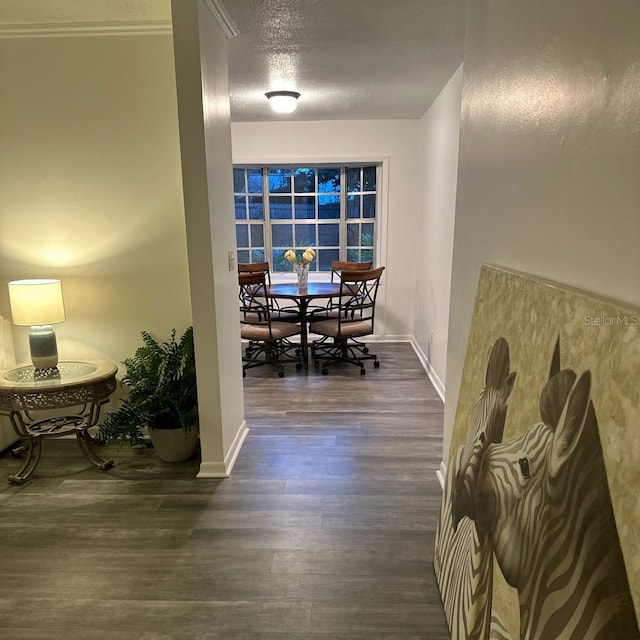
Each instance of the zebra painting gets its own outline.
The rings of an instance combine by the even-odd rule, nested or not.
[[[490,548],[507,583],[518,591],[521,640],[636,640],[640,638],[609,494],[595,410],[591,398],[591,373],[587,370],[578,377],[572,369],[560,370],[558,346],[553,359],[550,377],[540,396],[540,413],[542,421],[528,428],[519,436],[505,443],[479,436],[471,451],[461,460],[467,464],[457,468],[451,510],[456,521],[472,520],[480,548]]]
[[[456,493],[464,493],[470,488],[465,486],[468,480],[464,470],[468,468],[474,449],[482,442],[501,442],[503,433],[508,401],[516,381],[516,372],[510,372],[509,346],[505,338],[498,338],[490,348],[485,374],[485,385],[474,407],[465,445],[457,448],[450,463],[435,542],[434,567],[441,591],[447,619],[453,640],[488,640],[491,628],[495,638],[509,639],[505,629],[503,636],[498,633],[501,623],[497,616],[491,621],[491,607],[493,559],[492,551],[485,536],[480,540],[473,520],[454,509]]]

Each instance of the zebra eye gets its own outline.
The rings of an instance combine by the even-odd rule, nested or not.
[[[484,432],[481,432],[479,438],[480,441],[483,445],[486,444],[486,437]]]
[[[525,479],[529,479],[531,477],[530,473],[529,462],[527,458],[520,458],[518,461],[522,475]]]

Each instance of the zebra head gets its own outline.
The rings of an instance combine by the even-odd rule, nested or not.
[[[475,503],[473,492],[477,462],[482,457],[482,453],[488,444],[502,441],[508,401],[515,384],[516,372],[509,372],[510,361],[509,348],[506,339],[499,337],[490,348],[485,375],[485,385],[474,407],[466,441],[452,489],[452,518],[454,530],[465,515],[475,520]]]
[[[531,580],[535,573],[536,561],[547,549],[550,518],[550,507],[562,493],[565,501],[571,494],[571,479],[566,472],[569,461],[580,439],[590,407],[590,374],[588,370],[576,381],[576,373],[566,368],[552,377],[543,388],[540,400],[542,422],[535,424],[513,440],[487,446],[482,454],[475,480],[476,527],[488,539],[507,582],[520,590]]]
[[[513,441],[488,445],[483,454],[476,480],[476,528],[482,531],[507,582],[517,589],[520,602],[520,638],[580,638],[586,640],[607,640],[611,638],[640,639],[611,503],[595,411],[591,398],[591,373],[587,370],[578,377],[572,370],[566,369],[551,377],[542,392],[540,402],[542,422],[534,425]]]

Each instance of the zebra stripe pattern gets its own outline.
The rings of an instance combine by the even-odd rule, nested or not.
[[[519,594],[520,640],[640,640],[639,632],[610,499],[595,410],[591,398],[591,376],[587,370],[579,378],[571,369],[560,370],[560,350],[557,342],[549,377],[540,397],[541,420],[508,442],[501,442],[504,422],[492,423],[491,415],[505,415],[482,405],[491,397],[494,404],[501,395],[482,393],[474,412],[465,446],[457,449],[452,455],[436,538],[435,567],[453,640],[510,640],[510,635],[500,619],[499,611],[492,610],[493,556],[506,580]],[[500,378],[506,383],[503,361]]]
[[[479,459],[469,463],[480,465],[475,489],[478,530],[484,530],[507,582],[518,590],[520,606],[520,637],[529,640],[563,639],[578,640],[636,640],[640,638],[612,511],[594,407],[590,398],[591,377],[587,370],[575,383],[576,373],[565,369],[552,378],[544,388],[541,399],[541,413],[550,424],[537,423],[513,441],[488,445]]]
[[[499,338],[490,349],[485,376],[485,386],[473,409],[466,444],[455,451],[449,463],[447,479],[435,541],[434,568],[441,592],[446,616],[453,640],[488,640],[491,626],[491,603],[493,576],[493,556],[486,540],[480,540],[473,521],[455,512],[456,495],[466,494],[467,475],[463,472],[468,466],[474,448],[483,440],[496,442],[502,439],[508,400],[515,382],[516,373],[509,373],[509,348],[505,339]],[[497,617],[495,624],[496,629],[502,626]]]
[[[493,575],[491,550],[486,542],[482,544],[478,537],[474,523],[470,518],[464,518],[454,530],[453,523],[452,501],[445,496],[452,496],[455,472],[459,467],[464,454],[464,447],[459,447],[449,467],[447,474],[447,483],[435,539],[434,568],[440,589],[448,625],[453,639],[485,640],[489,638],[489,629]]]

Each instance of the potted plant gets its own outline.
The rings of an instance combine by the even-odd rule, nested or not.
[[[100,427],[99,438],[106,442],[118,440],[134,445],[144,444],[145,429],[147,427],[154,447],[162,461],[173,462],[187,459],[194,453],[198,436],[198,413],[193,328],[189,327],[177,342],[175,328],[166,342],[159,342],[145,330],[141,332],[143,343],[130,358],[125,359],[126,374],[122,380],[128,392],[119,409],[107,413]]]

